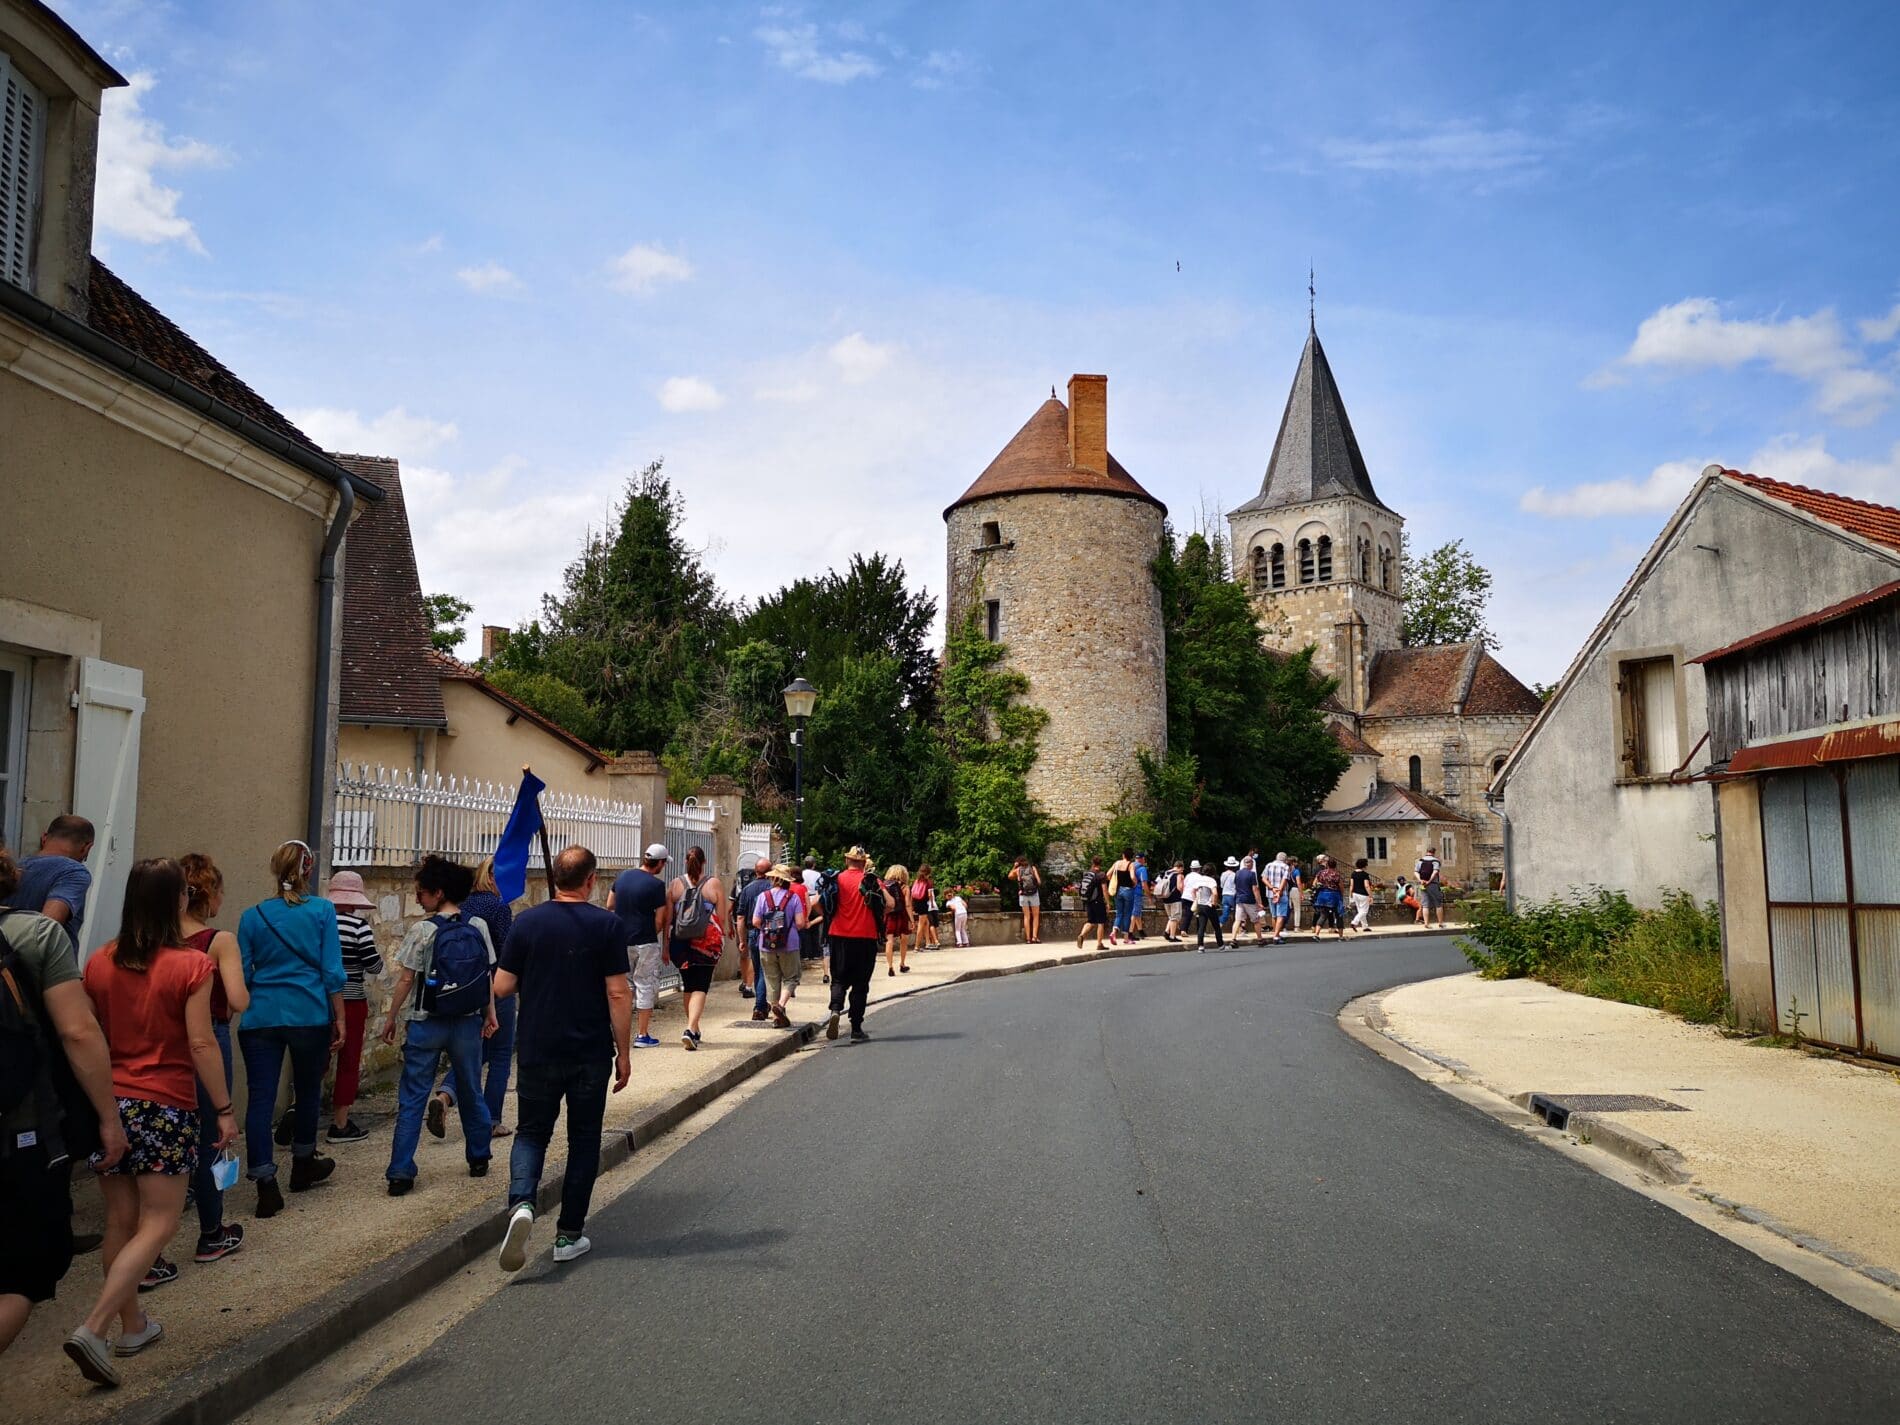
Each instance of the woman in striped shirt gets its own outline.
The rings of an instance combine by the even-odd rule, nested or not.
[[[330,877],[327,898],[336,906],[339,938],[346,981],[342,994],[344,1013],[344,1042],[338,1052],[333,1092],[333,1120],[327,1132],[328,1141],[335,1143],[360,1142],[369,1135],[349,1114],[358,1095],[368,1007],[366,977],[384,972],[373,929],[365,916],[373,907],[358,873],[341,870]]]

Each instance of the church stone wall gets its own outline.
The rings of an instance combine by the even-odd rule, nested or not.
[[[1141,500],[1076,492],[1043,492],[990,497],[956,508],[948,516],[948,615],[954,622],[974,603],[996,602],[1006,666],[1028,676],[1028,701],[1049,713],[1028,787],[1047,812],[1085,834],[1097,828],[1140,783],[1137,747],[1159,754],[1167,747],[1163,618],[1150,567],[1162,538],[1163,511]],[[985,541],[985,524],[997,525],[998,544]]]

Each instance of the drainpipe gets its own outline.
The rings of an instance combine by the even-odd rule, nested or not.
[[[319,599],[315,680],[310,715],[310,759],[305,842],[321,862],[323,806],[331,771],[329,764],[330,691],[335,634],[334,617],[338,556],[357,500],[350,481],[338,482],[338,507],[325,536],[317,577]]]
[[[1501,823],[1504,872],[1504,895],[1506,909],[1515,914],[1516,896],[1515,879],[1512,862],[1512,836],[1509,816],[1504,806],[1502,797],[1487,786],[1484,797],[1488,809],[1498,816]]]

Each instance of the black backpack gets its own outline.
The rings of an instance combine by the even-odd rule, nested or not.
[[[826,869],[820,876],[817,891],[817,897],[827,923],[834,917],[838,909],[840,896],[839,873],[836,869]]]
[[[859,887],[860,894],[871,915],[879,937],[885,933],[885,909],[882,881],[867,869],[863,874]]]
[[[41,1042],[36,1008],[23,987],[24,969],[19,956],[5,936],[0,934],[0,1116],[11,1112],[40,1090],[45,1081],[46,1055]]]

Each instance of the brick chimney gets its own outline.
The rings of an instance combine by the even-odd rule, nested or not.
[[[1069,426],[1068,441],[1071,466],[1107,474],[1106,415],[1106,375],[1076,374],[1071,377],[1068,388]]]
[[[481,657],[483,661],[491,661],[496,657],[501,647],[506,641],[509,631],[505,626],[493,625],[483,625],[481,629]]]

